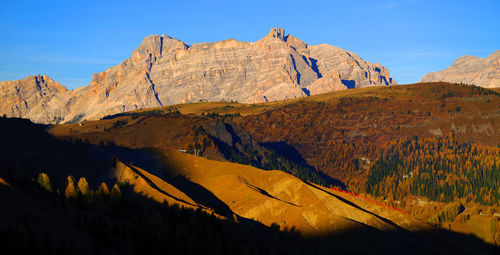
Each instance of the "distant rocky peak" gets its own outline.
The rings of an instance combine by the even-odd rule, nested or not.
[[[307,48],[307,44],[301,40],[294,36],[290,34],[286,35],[284,29],[282,28],[271,28],[270,31],[266,37],[267,38],[275,38],[280,40],[284,42],[289,46],[294,48],[295,49],[303,49]]]
[[[34,78],[36,81],[45,82],[45,80],[50,81],[52,81],[49,77],[43,74],[44,75],[38,74],[34,76]]]
[[[132,55],[133,58],[139,58],[143,59],[144,57],[148,58],[153,57],[159,57],[176,49],[186,49],[190,46],[175,38],[165,35],[151,35],[144,38],[142,42],[134,51]]]
[[[468,55],[460,57],[454,61],[453,65],[443,70],[426,74],[421,80],[421,82],[426,82],[443,81],[453,83],[473,84],[479,86],[489,88],[500,87],[500,51],[495,51],[486,58],[482,58]]]
[[[285,47],[287,46],[286,42],[289,36],[284,34],[285,33],[284,29],[280,28],[271,28],[268,34],[264,37],[256,42],[255,41],[255,45],[262,47]]]
[[[271,28],[270,32],[269,32],[268,36],[275,38],[281,39],[281,40],[285,41],[285,32],[283,28]]]
[[[61,85],[53,80],[48,76],[44,74],[38,74],[36,75],[32,75],[22,80],[19,80],[19,84],[21,84],[31,86],[36,86],[39,90],[43,87],[52,88],[57,91],[64,91],[68,90],[62,85]]]
[[[161,55],[163,46],[163,41],[166,39],[170,39],[170,37],[166,36],[155,35],[151,35],[144,38],[142,43],[134,50],[133,54],[144,56],[148,54],[159,55]]]
[[[263,37],[254,43],[242,42],[231,39],[210,43],[197,43],[190,46],[179,40],[166,35],[153,35],[145,37],[133,52],[131,57],[103,72],[94,74],[89,86],[67,91],[44,76],[33,77],[29,80],[12,82],[4,82],[0,89],[5,88],[0,101],[0,115],[6,113],[10,116],[23,116],[42,123],[56,123],[62,121],[98,119],[103,116],[132,110],[198,101],[224,101],[233,100],[246,103],[253,103],[288,99],[328,92],[336,90],[368,86],[396,84],[389,76],[388,70],[379,64],[372,64],[351,53],[334,46],[324,45],[309,45],[292,35],[287,35],[283,28],[273,28]],[[23,85],[26,89],[16,89]]]

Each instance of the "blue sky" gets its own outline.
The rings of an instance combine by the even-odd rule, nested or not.
[[[271,27],[283,27],[287,33],[292,34],[310,45],[326,43],[354,52],[369,62],[379,62],[388,67],[392,77],[400,84],[416,82],[428,72],[446,68],[457,58],[463,55],[486,57],[494,51],[500,49],[500,0],[475,0],[435,1],[421,0],[298,1],[256,0],[232,1],[200,0],[196,1],[45,1],[6,0],[2,2],[0,9],[0,80],[21,79],[33,74],[46,74],[71,89],[89,84],[93,73],[104,71],[129,57],[145,36],[152,34],[166,34],[177,38],[189,44],[200,42],[213,42],[230,38],[245,41],[255,41],[266,35]]]

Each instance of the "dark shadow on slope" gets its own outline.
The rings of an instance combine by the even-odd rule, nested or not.
[[[359,206],[347,200],[328,191],[322,190],[323,191],[336,198],[340,200],[344,203],[349,205],[357,209],[372,215],[373,216],[394,227],[401,231],[406,231],[393,222],[385,218],[375,214],[362,208]],[[306,184],[313,188],[320,190],[320,189],[311,184],[306,182]]]
[[[133,172],[139,176],[140,176],[153,188],[159,192],[179,202],[180,202],[192,205],[193,206],[198,206],[193,204],[192,204],[184,200],[171,195],[161,189],[152,181],[144,175],[141,172],[131,165],[125,163],[125,165],[129,167]]]
[[[155,98],[160,106],[164,106],[163,105],[160,99],[159,98],[158,93],[156,89],[157,89],[155,84],[151,78],[148,71],[147,73],[146,71],[146,77],[150,83],[151,85],[151,89],[155,96]]]
[[[309,59],[311,63],[311,68],[317,75],[317,79],[322,78],[322,74],[320,72],[317,64],[318,60],[313,58],[309,58]]]
[[[300,206],[290,202],[285,201],[275,197],[270,194],[265,190],[251,184],[247,183],[245,183],[248,187],[262,194],[263,195],[276,200],[292,205],[297,207],[301,207]]]
[[[115,155],[119,157],[120,161],[130,166],[131,165],[141,168],[158,177],[164,180],[165,176],[164,168],[159,157],[148,149],[131,149],[122,147],[114,146],[107,146],[106,149],[110,154]]]
[[[132,164],[151,173],[167,182],[182,192],[189,197],[195,202],[203,207],[210,208],[217,214],[230,218],[232,218],[234,214],[231,209],[211,192],[202,186],[189,180],[184,176],[173,173],[163,165],[158,155],[151,150],[144,149],[142,150],[135,150],[113,146],[108,148],[108,150],[119,157],[121,161],[133,170],[137,174],[143,178],[154,188],[160,192],[179,201],[187,203],[186,201],[179,199],[168,194],[163,191],[131,165]],[[131,164],[125,163],[127,162],[131,162]]]
[[[407,232],[399,231],[383,231],[364,225],[334,233],[322,233],[315,236],[301,237],[293,231],[279,231],[278,225],[266,226],[258,222],[221,220],[202,211],[163,205],[144,197],[131,201],[125,195],[121,202],[100,204],[96,202],[88,202],[82,207],[77,204],[67,203],[62,196],[26,187],[17,186],[15,190],[0,185],[0,244],[5,254],[177,254],[242,254],[249,250],[257,254],[449,254],[499,254],[499,248],[486,243],[472,235],[459,234],[440,229],[430,229],[426,231]],[[229,245],[229,249],[219,250],[221,246]],[[61,243],[66,247],[60,250]],[[64,235],[59,234],[64,231]]]
[[[300,79],[301,81],[301,74],[297,68],[296,63],[296,61],[294,57],[292,57],[294,56],[290,54],[290,57],[292,61],[293,67],[297,74],[296,75],[297,80],[297,84],[301,84],[300,81],[301,83]]]
[[[233,211],[223,202],[216,196],[211,192],[204,187],[196,183],[191,181],[184,176],[180,175],[170,178],[169,183],[181,191],[192,199],[197,203],[205,207],[213,209],[215,213],[226,217],[231,218],[235,215]]]
[[[0,118],[0,176],[20,181],[29,180],[36,176],[40,172],[46,172],[54,183],[64,183],[68,175],[72,175],[76,178],[85,176],[89,179],[95,179],[103,172],[109,169],[109,157],[105,150],[95,145],[86,144],[79,141],[70,142],[62,141],[48,134],[44,129],[46,126],[33,123],[26,119],[14,118]],[[91,185],[97,185],[97,183],[88,182]]]
[[[307,163],[298,150],[294,147],[285,142],[263,142],[265,143],[261,143],[261,145],[270,150],[272,150],[281,155],[285,157],[289,160],[296,163],[306,166],[307,166]]]
[[[484,242],[475,236],[455,233],[441,229],[411,232],[399,230],[393,231],[382,231],[363,226],[334,233],[322,233],[312,237],[291,236],[277,230],[276,225],[267,227],[258,222],[246,219],[235,221],[221,220],[206,213],[173,206],[164,206],[144,197],[133,204],[127,200],[125,191],[122,201],[90,202],[86,204],[68,202],[62,195],[42,190],[32,179],[42,167],[51,167],[50,177],[60,176],[64,178],[69,174],[86,177],[90,184],[96,183],[96,174],[101,172],[87,169],[91,164],[102,162],[101,158],[93,158],[93,154],[80,155],[88,145],[77,143],[58,142],[47,137],[27,121],[13,120],[0,123],[4,131],[2,161],[7,162],[13,179],[22,179],[29,176],[25,181],[10,182],[9,176],[2,176],[15,187],[0,185],[0,245],[4,254],[178,254],[186,253],[241,254],[250,251],[255,254],[443,254],[500,254],[499,248]],[[192,190],[191,194],[203,203],[220,207],[217,211],[231,215],[231,210],[206,189],[182,177],[176,181],[181,190]],[[53,182],[55,188],[64,189],[64,182]],[[221,245],[230,244],[228,249],[222,250],[212,248]],[[114,150],[103,147],[95,152]],[[34,161],[26,166],[25,161]],[[90,185],[94,191],[97,186]],[[141,156],[142,161],[149,162]],[[108,152],[102,157],[112,154]]]
[[[265,143],[261,143],[262,146],[267,149],[273,151],[280,156],[304,168],[309,169],[309,171],[314,172],[322,179],[326,181],[325,186],[329,187],[329,185],[341,187],[341,188],[345,189],[346,185],[342,182],[322,172],[315,169],[307,163],[307,162],[302,156],[299,151],[292,146],[285,142],[269,142]]]
[[[242,143],[241,139],[236,133],[233,128],[233,126],[227,123],[224,123],[224,127],[227,132],[231,135],[232,146],[236,145],[238,143]]]
[[[307,95],[305,96],[310,96],[310,91],[306,88],[302,88],[302,91]]]
[[[342,84],[346,86],[348,89],[352,89],[355,88],[356,82],[353,80],[341,80]]]
[[[472,235],[461,234],[439,229],[424,231],[409,232],[405,231],[383,231],[369,227],[362,227],[356,229],[346,230],[339,233],[327,233],[317,236],[308,238],[304,238],[307,245],[316,254],[423,254],[498,254],[499,248],[484,242]]]
[[[109,173],[112,166],[111,160],[115,154],[119,159],[147,181],[152,187],[166,195],[182,202],[187,202],[171,196],[160,189],[138,171],[132,165],[139,167],[159,177],[164,179],[164,168],[155,154],[146,149],[137,150],[114,146],[99,146],[77,142],[70,142],[57,139],[45,132],[43,126],[34,124],[28,120],[11,118],[0,118],[0,130],[3,138],[0,147],[0,162],[2,166],[0,170],[0,177],[7,179],[14,184],[28,182],[37,176],[39,172],[44,172],[49,175],[53,185],[63,190],[66,179],[70,174],[77,179],[84,176],[88,181],[91,188],[95,189]],[[176,187],[201,205],[211,208],[218,214],[228,217],[232,217],[232,210],[210,192],[199,185],[188,181],[177,179],[174,183]]]

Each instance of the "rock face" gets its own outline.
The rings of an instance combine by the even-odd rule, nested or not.
[[[57,95],[61,95],[67,92],[66,88],[45,75],[37,75],[35,76],[30,76],[21,80],[0,82],[0,113],[5,114],[10,117],[24,117],[33,116],[48,111],[53,111],[60,106],[52,104],[58,100],[54,98]],[[52,122],[52,119],[45,119],[36,119],[40,122]]]
[[[322,76],[328,77],[330,72],[338,73],[343,84],[349,88],[356,88],[377,85],[386,85],[397,84],[394,80],[390,78],[388,69],[384,67],[379,63],[372,64],[362,59],[357,55],[337,47],[325,44],[323,44],[316,46],[309,46],[311,59],[316,60],[315,67]]]
[[[389,76],[388,70],[379,64],[372,64],[363,60],[355,54],[330,45],[309,46],[304,42],[292,35],[286,35],[283,29],[273,28],[265,37],[253,43],[236,41],[231,39],[212,43],[201,43],[190,46],[174,38],[163,35],[154,35],[146,37],[129,59],[101,73],[94,74],[90,85],[70,91],[61,89],[37,101],[45,106],[33,110],[29,104],[24,111],[14,111],[7,108],[22,104],[20,100],[36,89],[36,84],[26,83],[26,87],[35,86],[35,88],[21,92],[17,98],[8,94],[2,93],[2,112],[10,116],[21,116],[37,122],[48,123],[59,121],[65,122],[100,118],[106,115],[143,108],[160,106],[204,100],[209,101],[233,100],[248,103],[262,102],[294,98],[349,88],[353,88],[376,85],[386,85],[397,84]]]
[[[473,56],[464,56],[457,59],[451,67],[441,71],[429,73],[422,78],[421,82],[444,81],[446,82],[472,84],[487,88],[500,87],[500,50],[496,51],[487,58],[481,58]]]

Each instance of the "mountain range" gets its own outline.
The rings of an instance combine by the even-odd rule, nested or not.
[[[379,85],[392,85],[397,83],[390,77],[388,69],[377,63],[373,64],[364,60],[357,55],[334,46],[325,44],[310,46],[292,35],[287,35],[282,28],[272,28],[266,36],[255,42],[243,42],[231,39],[212,43],[200,43],[189,45],[177,39],[164,35],[152,35],[144,38],[142,43],[133,51],[132,56],[121,63],[103,72],[94,74],[89,86],[68,90],[45,75],[31,76],[25,79],[11,82],[0,82],[0,87],[2,98],[0,102],[0,113],[12,117],[28,118],[39,123],[77,122],[83,120],[97,119],[107,115],[139,109],[199,101],[235,101],[247,103],[255,103],[295,98],[350,88],[356,88]]]
[[[38,123],[71,123],[87,120],[99,119],[105,116],[141,109],[201,101],[233,101],[245,103],[257,103],[304,97],[344,89],[397,84],[395,80],[390,77],[388,69],[378,63],[372,64],[353,53],[331,45],[325,44],[311,46],[280,28],[272,28],[266,36],[255,42],[244,42],[230,39],[212,43],[200,43],[189,45],[177,39],[164,35],[148,35],[133,52],[131,57],[103,72],[94,74],[89,86],[69,90],[46,75],[30,76],[21,80],[0,82],[0,114],[10,117],[27,118]],[[496,51],[486,58],[464,56],[457,59],[452,66],[441,71],[427,73],[420,82],[444,82],[470,84],[488,88],[500,87],[500,51]]]

